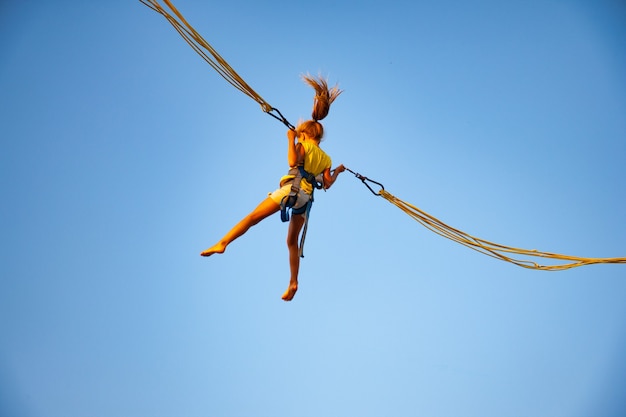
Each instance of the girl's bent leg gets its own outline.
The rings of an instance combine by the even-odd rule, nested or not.
[[[250,213],[238,223],[216,244],[202,252],[201,255],[207,257],[217,253],[223,253],[228,245],[233,241],[247,232],[250,228],[258,223],[262,220],[280,210],[280,205],[275,202],[270,198],[266,198]]]
[[[304,224],[304,215],[293,215],[290,222],[287,238],[287,244],[289,252],[290,278],[289,286],[281,298],[286,301],[291,301],[297,292],[298,286],[298,278],[300,258],[299,253],[298,240],[300,232]]]

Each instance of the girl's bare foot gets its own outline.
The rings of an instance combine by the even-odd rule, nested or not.
[[[211,256],[211,255],[216,253],[220,254],[224,252],[225,250],[225,246],[219,243],[209,248],[202,252],[201,253],[200,255],[206,257]]]
[[[282,296],[281,298],[285,301],[291,301],[295,295],[297,291],[298,287],[298,283],[290,283],[290,284],[288,288]]]

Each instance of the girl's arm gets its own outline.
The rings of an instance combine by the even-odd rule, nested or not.
[[[300,143],[295,142],[296,137],[296,132],[290,129],[287,131],[288,143],[288,153],[287,155],[289,167],[294,167],[304,160],[304,149]]]
[[[323,173],[324,183],[324,187],[325,189],[329,189],[334,183],[341,172],[345,171],[345,168],[342,164],[338,166],[331,173],[331,169],[327,168]]]

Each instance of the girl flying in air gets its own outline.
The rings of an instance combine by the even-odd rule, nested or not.
[[[295,130],[287,130],[288,145],[287,150],[287,160],[290,167],[289,173],[281,178],[279,188],[273,192],[237,224],[216,244],[202,252],[201,256],[207,257],[217,253],[223,253],[230,243],[248,231],[248,229],[267,217],[282,210],[283,222],[289,217],[285,210],[291,208],[292,212],[287,235],[287,244],[289,252],[290,278],[288,287],[282,296],[283,300],[288,301],[292,300],[298,288],[298,278],[300,255],[299,235],[305,223],[311,203],[314,188],[330,188],[336,180],[339,174],[345,170],[342,164],[331,171],[331,158],[319,147],[325,130],[319,121],[326,117],[333,102],[342,92],[337,86],[329,88],[326,79],[307,76],[303,76],[303,80],[312,87],[316,92],[311,120],[300,123]]]

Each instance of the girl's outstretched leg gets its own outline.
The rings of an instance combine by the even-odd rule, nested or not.
[[[300,261],[298,241],[300,232],[304,224],[304,215],[292,215],[292,216],[289,226],[287,238],[287,244],[289,252],[290,278],[289,286],[281,298],[286,301],[291,301],[297,292],[298,286],[298,281],[299,265]]]
[[[207,257],[217,253],[223,253],[228,245],[233,241],[247,232],[250,228],[258,223],[262,220],[280,210],[280,205],[275,202],[270,198],[266,198],[250,213],[238,223],[216,244],[202,252],[200,255]]]

